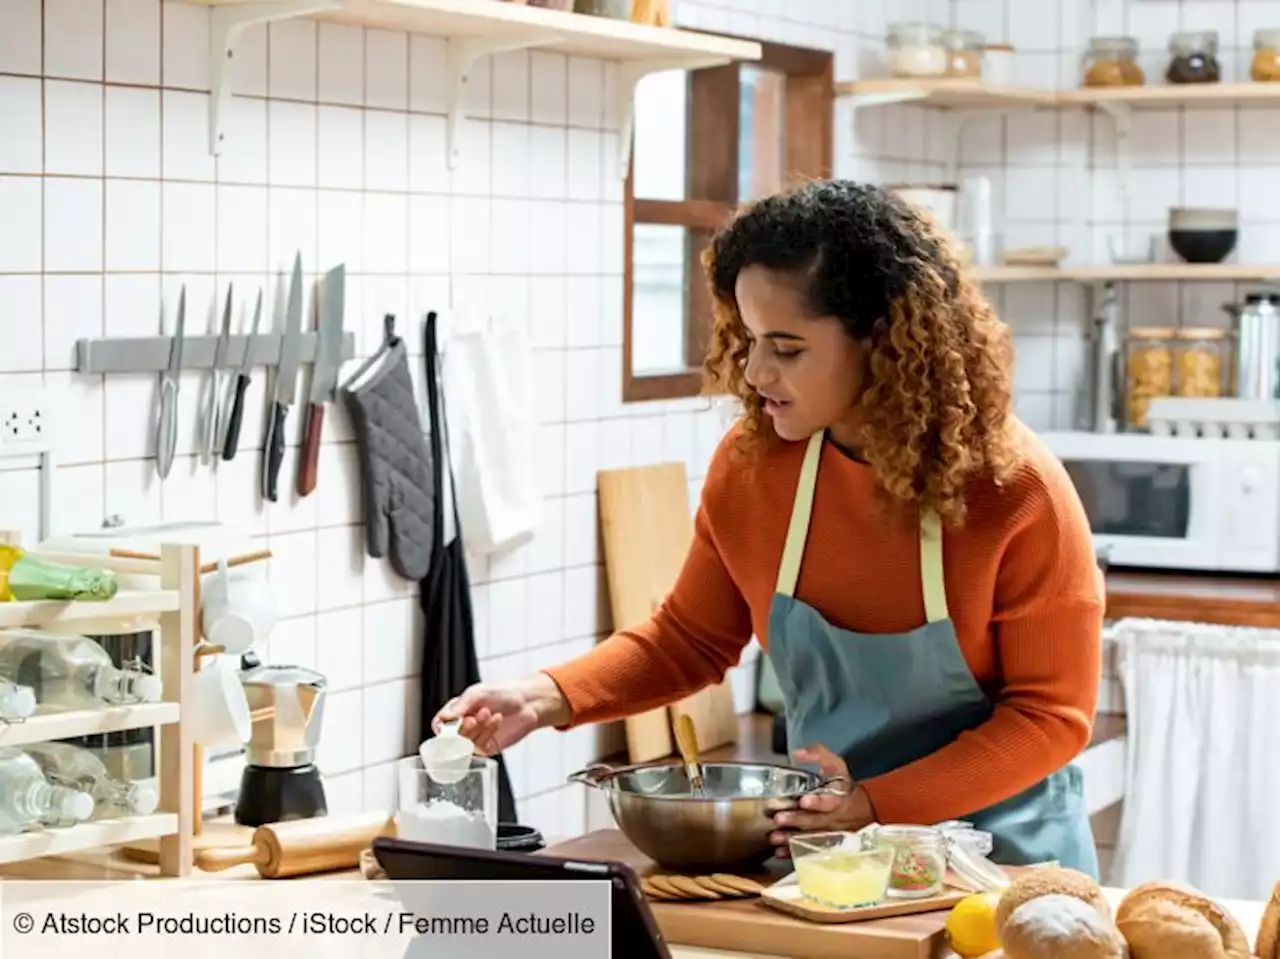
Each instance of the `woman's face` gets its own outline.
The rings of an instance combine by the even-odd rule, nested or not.
[[[848,426],[860,388],[862,357],[860,347],[835,317],[810,317],[794,278],[756,265],[740,272],[734,289],[739,312],[750,336],[751,348],[744,376],[761,397],[777,434],[785,440],[800,441],[825,428]]]

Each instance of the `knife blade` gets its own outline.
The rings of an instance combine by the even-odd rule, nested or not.
[[[341,348],[345,286],[345,266],[340,265],[330,270],[326,275],[320,299],[320,309],[317,323],[318,343],[307,412],[307,422],[297,478],[297,492],[300,497],[308,496],[315,488],[318,470],[318,453],[322,436],[325,404],[333,400],[341,361]]]
[[[234,285],[229,283],[220,334],[216,344],[210,387],[206,397],[202,423],[200,461],[202,465],[206,465],[213,460],[216,439],[220,426],[220,415],[223,390],[223,373],[227,366],[227,362],[234,295]]]
[[[235,379],[234,391],[223,444],[222,458],[228,461],[234,458],[237,448],[243,413],[244,399],[251,377],[249,372],[252,367],[253,342],[258,333],[262,314],[263,290],[259,288],[252,325],[247,337],[241,363]]]
[[[275,381],[275,395],[268,424],[268,435],[264,460],[263,495],[268,500],[275,503],[278,499],[278,478],[286,444],[285,427],[288,413],[294,401],[299,363],[303,289],[300,251],[295,259],[288,299],[285,323]]]

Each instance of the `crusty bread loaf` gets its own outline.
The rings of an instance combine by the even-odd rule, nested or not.
[[[1169,935],[1199,942],[1200,924],[1191,922],[1183,913],[1188,912],[1200,916],[1214,932],[1217,938],[1217,952],[1185,953],[1187,959],[1198,955],[1208,959],[1250,959],[1252,952],[1248,938],[1239,922],[1216,902],[1189,886],[1165,882],[1150,882],[1134,887],[1117,906],[1116,924],[1136,954],[1139,948],[1152,957],[1166,953],[1146,952],[1149,943],[1153,941],[1152,924],[1159,925],[1162,916],[1170,921]],[[1173,940],[1161,934],[1155,937],[1166,949]],[[1167,909],[1152,910],[1156,905],[1173,906],[1182,912],[1171,912]],[[1135,929],[1142,945],[1135,945],[1130,929]],[[1172,953],[1168,953],[1169,959],[1179,959]]]
[[[1280,959],[1280,881],[1273,888],[1270,898],[1265,907],[1257,937],[1254,952],[1258,959]]]
[[[1019,905],[1005,921],[1001,935],[1005,959],[1125,959],[1129,954],[1125,942],[1108,917],[1101,915],[1093,904],[1070,894],[1052,893],[1033,898]]]
[[[1050,894],[1059,894],[1073,897],[1091,906],[1104,920],[1111,921],[1111,910],[1096,881],[1084,873],[1070,869],[1045,867],[1030,870],[1019,875],[1002,893],[996,915],[997,932],[1003,936],[1004,925],[1018,908],[1028,901]]]

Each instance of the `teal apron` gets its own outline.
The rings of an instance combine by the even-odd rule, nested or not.
[[[862,634],[832,626],[820,613],[794,596],[808,531],[824,437],[821,431],[810,439],[800,475],[768,624],[767,653],[785,698],[788,740],[792,748],[818,744],[845,758],[854,782],[886,773],[939,750],[989,719],[994,709],[965,663],[948,611],[943,570],[941,523],[935,513],[921,516],[921,576],[927,623],[905,634]],[[1098,878],[1097,853],[1083,799],[1083,777],[1079,768],[1069,764],[1025,791],[985,809],[967,812],[960,817],[993,835],[992,861],[1004,865],[1024,865],[1053,860]]]

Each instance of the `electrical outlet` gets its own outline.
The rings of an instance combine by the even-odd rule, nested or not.
[[[47,399],[42,391],[0,393],[0,455],[18,455],[28,452],[39,452],[51,446],[51,431]]]

